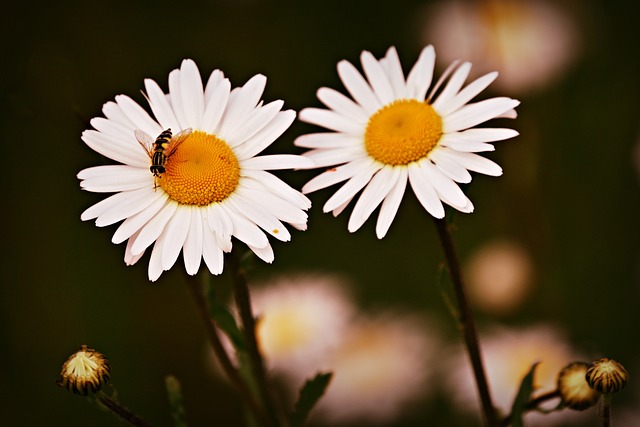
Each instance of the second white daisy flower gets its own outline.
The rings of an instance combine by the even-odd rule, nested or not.
[[[99,227],[123,221],[113,236],[113,243],[128,241],[125,252],[125,263],[135,264],[153,243],[149,266],[149,278],[153,281],[173,266],[182,250],[187,274],[196,274],[203,259],[213,275],[223,271],[223,253],[231,250],[232,236],[245,243],[261,259],[270,263],[275,257],[266,234],[287,242],[291,236],[283,221],[300,230],[306,229],[307,211],[311,204],[307,198],[267,171],[281,169],[313,167],[313,160],[295,155],[274,155],[256,156],[275,141],[292,123],[296,115],[292,110],[281,111],[284,103],[278,100],[264,105],[261,100],[267,78],[257,74],[242,87],[231,90],[231,84],[220,70],[214,70],[204,88],[199,70],[193,60],[183,60],[181,67],[169,74],[169,93],[165,94],[156,82],[149,79],[145,80],[146,95],[155,118],[129,97],[121,94],[103,107],[104,118],[93,118],[90,123],[96,130],[86,130],[81,138],[93,150],[122,164],[88,168],[78,174],[83,190],[102,193],[115,193],[83,212],[81,220],[95,219]],[[166,147],[169,156],[161,169],[155,168],[157,160],[148,158],[153,152],[142,148],[137,140],[146,134],[155,139],[169,128],[175,135],[182,131],[188,135],[173,152],[170,144]]]
[[[432,87],[435,52],[432,46],[426,46],[406,80],[396,51],[392,46],[380,61],[369,52],[362,52],[361,60],[366,80],[352,64],[344,60],[338,63],[338,73],[352,99],[330,88],[320,88],[316,96],[330,109],[306,108],[299,113],[300,120],[326,128],[330,131],[299,136],[294,144],[312,149],[303,155],[316,162],[316,167],[329,167],[327,171],[310,180],[301,191],[308,193],[342,182],[347,181],[324,205],[323,210],[338,215],[363,190],[353,209],[348,226],[350,233],[358,230],[377,207],[381,205],[376,230],[379,239],[385,236],[397,212],[408,181],[423,207],[436,218],[444,217],[443,202],[462,212],[473,212],[473,205],[457,184],[471,182],[470,171],[497,176],[503,171],[496,163],[474,153],[495,150],[491,142],[512,138],[518,134],[514,129],[473,127],[497,117],[515,117],[515,108],[520,102],[503,96],[473,103],[469,102],[489,85],[497,76],[496,72],[485,75],[462,88],[472,66],[468,63],[452,64],[450,77],[445,73],[442,80]],[[448,76],[448,83],[433,97]]]

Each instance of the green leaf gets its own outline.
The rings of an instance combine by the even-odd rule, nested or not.
[[[215,292],[207,282],[204,289],[209,305],[209,314],[219,327],[229,338],[237,352],[245,352],[247,348],[246,342],[244,336],[237,323],[235,318],[224,304],[220,301]]]
[[[302,427],[310,412],[324,393],[333,375],[330,371],[327,373],[319,373],[313,378],[306,381],[299,394],[298,400],[294,408],[289,425],[291,427]]]
[[[535,370],[539,362],[535,362],[531,367],[529,371],[520,384],[519,390],[513,403],[511,410],[511,423],[512,427],[523,427],[523,417],[531,398],[531,394],[533,391],[533,387]]]
[[[169,375],[165,377],[165,384],[170,405],[171,414],[174,421],[174,425],[177,427],[187,427],[185,412],[184,408],[180,382],[175,376]]]

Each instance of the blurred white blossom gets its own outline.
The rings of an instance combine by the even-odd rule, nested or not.
[[[580,53],[580,30],[572,15],[553,2],[537,0],[491,0],[479,2],[454,0],[436,3],[425,8],[422,20],[422,42],[438,45],[440,53],[438,60],[443,64],[462,58],[473,63],[479,75],[489,71],[498,70],[500,75],[495,84],[498,89],[522,92],[539,89],[560,78]]]

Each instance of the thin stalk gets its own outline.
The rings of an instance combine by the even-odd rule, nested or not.
[[[603,394],[602,396],[600,405],[598,413],[600,418],[602,422],[602,427],[611,427],[611,394]]]
[[[246,402],[257,415],[261,419],[266,419],[265,412],[256,400],[248,386],[232,363],[221,341],[214,320],[210,318],[208,303],[201,284],[196,276],[188,276],[188,283],[198,312],[204,324],[209,341],[223,370],[232,384],[236,387]]]
[[[234,297],[242,323],[242,327],[246,342],[251,366],[252,375],[256,383],[256,387],[267,413],[270,425],[276,426],[280,425],[274,403],[267,383],[267,377],[262,356],[259,349],[256,337],[256,324],[252,309],[249,290],[245,273],[241,266],[236,254],[232,251],[229,257],[233,278]]]
[[[482,360],[473,314],[466,293],[459,260],[448,224],[444,219],[434,219],[453,285],[456,298],[458,303],[460,327],[471,362],[482,407],[485,424],[490,427],[499,427],[500,423],[493,404]]]
[[[95,397],[98,401],[120,419],[134,426],[139,427],[152,427],[152,425],[143,420],[126,408],[116,401],[109,397],[105,393],[100,392],[95,395]]]

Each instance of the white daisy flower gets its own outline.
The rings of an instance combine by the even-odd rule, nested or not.
[[[145,79],[146,96],[154,118],[128,96],[120,95],[103,106],[104,117],[94,118],[90,124],[96,129],[83,131],[82,139],[93,150],[122,164],[88,168],[78,174],[82,188],[88,191],[114,194],[82,212],[81,220],[95,219],[99,228],[122,221],[112,238],[113,244],[128,241],[125,252],[126,265],[135,264],[153,243],[148,272],[150,280],[155,281],[163,271],[172,268],[182,249],[187,274],[198,272],[202,258],[212,274],[220,274],[223,269],[223,253],[232,250],[232,236],[243,242],[261,259],[272,263],[274,254],[265,232],[282,241],[289,241],[291,236],[283,221],[300,230],[306,229],[307,215],[304,211],[312,205],[307,198],[267,171],[272,170],[311,167],[313,160],[295,155],[274,155],[256,156],[277,139],[292,124],[296,114],[291,110],[282,111],[283,101],[278,100],[264,105],[260,99],[266,84],[266,76],[256,75],[243,86],[232,90],[229,81],[220,70],[213,71],[205,87],[194,60],[184,60],[180,68],[169,73],[169,93],[165,94],[156,81]],[[168,156],[161,169],[153,169],[151,157],[156,146],[141,147],[140,139],[154,139],[169,128],[175,135],[183,131],[188,135],[179,145],[165,144],[164,154]]]
[[[306,108],[300,112],[300,120],[327,128],[330,132],[309,134],[298,137],[294,144],[312,149],[303,155],[316,162],[316,167],[330,167],[327,171],[309,181],[301,191],[308,193],[342,182],[347,181],[324,205],[323,210],[337,215],[344,210],[359,191],[363,190],[353,210],[348,225],[350,233],[358,230],[378,206],[382,203],[376,229],[378,239],[385,236],[397,212],[408,181],[422,206],[437,219],[444,216],[443,202],[462,212],[473,212],[473,205],[457,184],[471,182],[469,170],[498,177],[503,170],[495,163],[474,153],[495,150],[491,142],[515,137],[519,133],[509,128],[472,128],[496,117],[515,117],[515,108],[520,102],[503,96],[473,103],[469,102],[497,77],[496,71],[485,75],[462,88],[471,68],[471,63],[454,64],[431,90],[435,56],[434,48],[427,45],[405,80],[396,49],[391,47],[383,59],[377,61],[370,52],[364,51],[360,56],[366,79],[345,59],[337,64],[338,74],[353,100],[331,88],[320,88],[316,96],[330,109]],[[448,76],[448,83],[439,91],[441,85]]]

